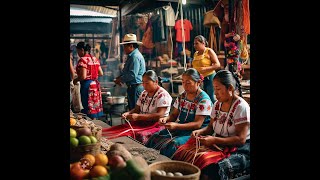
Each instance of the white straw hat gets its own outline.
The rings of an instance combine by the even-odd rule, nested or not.
[[[130,34],[132,33],[128,34],[125,35],[122,43],[120,43],[121,45],[126,44],[132,43],[136,43],[140,45],[144,43],[141,43],[143,42],[137,41],[137,38],[135,34]]]

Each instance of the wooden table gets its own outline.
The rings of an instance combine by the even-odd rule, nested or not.
[[[111,141],[115,143],[119,143],[123,145],[126,149],[129,149],[133,147],[138,148],[146,148],[146,149],[148,148],[138,142],[128,137],[124,136],[123,137],[115,138],[116,139],[111,139]],[[147,163],[149,164],[153,164],[151,163],[162,161],[166,161],[171,160],[171,159],[163,155],[159,154],[158,154],[156,159],[149,162],[148,160]],[[132,154],[133,156],[135,155],[133,154]]]
[[[119,143],[123,145],[126,149],[129,149],[133,147],[143,148],[147,148],[145,146],[138,142],[134,140],[133,139],[126,136],[122,136],[124,137],[115,138],[110,140],[115,143]],[[171,160],[171,159],[163,155],[159,154],[156,159],[151,162],[148,162],[148,164],[154,163],[155,162],[167,160]],[[103,127],[104,128],[111,127],[111,126],[104,122],[100,120],[95,120],[91,121],[93,122],[97,125],[99,125]]]

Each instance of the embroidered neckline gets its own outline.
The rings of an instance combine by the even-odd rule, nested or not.
[[[185,122],[190,112],[190,110],[192,106],[196,101],[199,97],[199,96],[201,93],[201,91],[198,95],[198,92],[200,88],[198,88],[196,94],[195,98],[193,99],[191,103],[190,108],[188,108],[187,115],[186,114],[184,121],[182,122]],[[185,98],[187,98],[187,94],[186,92],[183,100],[183,104],[184,103],[187,101],[185,100],[189,101],[191,101]],[[180,102],[179,101],[180,111],[178,116],[178,120],[179,119],[182,109],[181,104],[180,106]]]
[[[160,88],[159,86],[158,86],[150,101],[149,102],[149,103],[146,109],[145,110],[144,112],[143,108],[144,110],[143,106],[144,108],[144,103],[146,103],[147,99],[149,96],[148,97],[148,92],[147,92],[145,97],[143,101],[142,108],[141,106],[142,112],[142,114],[145,114],[149,112],[149,109],[152,102],[156,94],[158,94],[158,92]]]
[[[239,99],[234,97],[233,96],[231,104],[228,111],[227,112],[226,120],[224,121],[219,134],[222,135],[223,132],[224,134],[224,127],[226,122],[228,126],[227,129],[226,127],[227,131],[229,137],[228,127],[230,127],[232,125],[233,113],[235,111],[235,107],[236,103]],[[222,102],[218,104],[221,106],[219,108],[216,112],[216,123],[213,129],[214,131],[215,132],[216,132],[215,129],[218,122],[218,119],[221,118],[221,110],[223,102],[222,104]],[[230,113],[231,108],[232,110]]]

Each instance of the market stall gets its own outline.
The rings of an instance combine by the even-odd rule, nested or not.
[[[233,31],[241,36],[241,40],[237,44],[237,50],[239,57],[232,65],[236,64],[241,82],[244,99],[250,104],[250,47],[247,43],[250,32],[243,22],[248,20],[248,14],[244,16],[244,11],[239,10],[245,1],[227,1],[223,0],[205,1],[188,1],[188,5],[183,5],[181,1],[149,1],[145,0],[139,1],[103,1],[97,0],[93,1],[71,0],[71,4],[110,6],[117,6],[118,15],[113,19],[117,21],[112,27],[112,41],[117,41],[112,48],[117,50],[113,57],[106,60],[111,64],[105,67],[105,79],[101,79],[102,91],[104,102],[104,111],[109,117],[107,124],[99,120],[92,120],[80,113],[70,114],[71,135],[70,140],[71,145],[70,150],[71,158],[70,171],[76,180],[79,175],[83,179],[96,178],[109,179],[129,179],[133,177],[150,179],[152,173],[148,167],[155,162],[172,160],[162,155],[157,151],[146,147],[131,137],[121,137],[113,139],[108,139],[101,136],[101,128],[113,126],[112,115],[125,112],[126,101],[116,104],[108,102],[108,97],[120,96],[123,89],[116,89],[111,82],[118,72],[120,66],[126,59],[118,42],[124,34],[133,33],[137,35],[137,39],[144,44],[138,48],[145,58],[147,69],[154,69],[162,78],[162,86],[169,92],[172,97],[176,97],[184,90],[182,86],[182,74],[191,64],[194,52],[193,41],[194,37],[200,34],[204,36],[210,41],[209,46],[216,51],[221,65],[221,69],[228,68],[229,63],[226,59],[230,56],[230,52],[224,46],[225,34]],[[209,14],[214,15],[219,20],[211,25],[205,25],[205,18]],[[243,179],[250,179],[250,174],[240,175]],[[121,148],[121,153],[115,151],[111,146]],[[97,158],[102,160],[96,164],[92,161]],[[86,130],[78,130],[86,127],[90,129],[91,133]],[[79,169],[80,164],[89,168]],[[134,173],[132,170],[132,163],[136,168]],[[127,154],[127,156],[120,156],[120,153]],[[142,157],[142,159],[135,159],[135,157]],[[229,23],[224,19],[229,18]],[[80,137],[88,135],[88,138]],[[230,179],[237,179],[235,176]],[[141,170],[144,168],[149,170]]]

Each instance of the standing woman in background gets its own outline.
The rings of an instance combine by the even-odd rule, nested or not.
[[[206,47],[208,43],[206,39],[201,35],[199,35],[195,37],[194,42],[194,47],[196,51],[194,55],[194,58],[192,62],[192,66],[202,75],[204,76],[203,85],[203,89],[209,96],[213,104],[216,100],[214,97],[214,90],[212,84],[213,78],[216,73],[216,70],[220,68],[220,63],[216,54],[211,48]]]
[[[91,49],[90,45],[83,42],[79,42],[76,47],[77,48],[77,52],[80,58],[77,65],[76,69],[78,77],[73,80],[75,85],[79,80],[81,85],[80,89],[81,97],[82,104],[84,109],[81,110],[82,113],[87,114],[88,117],[95,119],[103,115],[102,97],[101,96],[100,84],[98,80],[98,76],[102,76],[103,74],[102,68],[101,68],[99,59],[98,59],[90,54]]]

